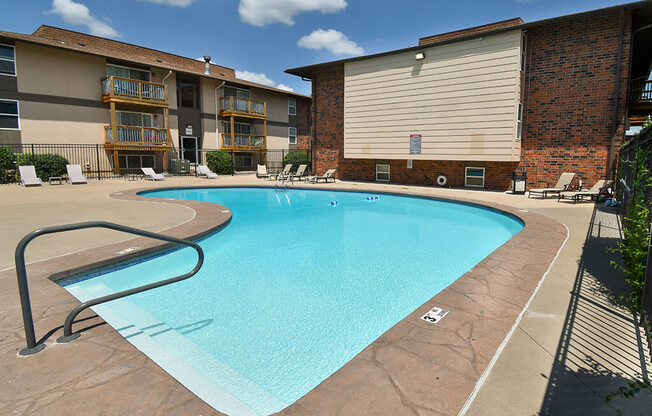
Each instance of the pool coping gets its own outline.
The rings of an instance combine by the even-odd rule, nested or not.
[[[286,415],[357,414],[399,414],[428,412],[434,414],[457,414],[472,393],[496,353],[507,338],[566,239],[567,231],[564,225],[542,215],[502,205],[467,198],[423,195],[418,189],[399,189],[373,192],[465,203],[491,208],[519,218],[525,225],[521,231],[446,288],[387,331],[355,357],[312,390],[278,414]],[[30,267],[30,286],[44,277],[55,280],[105,265],[164,249],[166,245],[138,238],[41,262]],[[186,223],[171,228],[164,233],[181,238],[197,239],[226,226],[232,217],[229,209],[216,204],[199,201],[170,199],[154,202],[179,204],[195,210],[196,216]],[[178,189],[235,187],[218,185],[212,186],[191,186],[136,189],[109,194],[110,198],[153,202],[151,197],[139,196],[139,192]],[[436,305],[451,312],[435,326],[419,318]],[[322,187],[304,185],[293,188],[362,192],[366,189],[354,189],[338,183]],[[142,249],[121,257],[114,253],[136,245]],[[250,188],[274,188],[271,184],[243,186]],[[51,285],[40,285],[39,291],[52,291]],[[112,337],[112,342],[120,342],[120,335]],[[64,272],[55,272],[65,265],[69,268]],[[77,342],[82,344],[87,337],[83,337]]]

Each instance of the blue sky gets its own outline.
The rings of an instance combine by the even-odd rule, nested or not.
[[[527,22],[625,3],[621,1],[597,0],[406,0],[399,1],[375,0],[41,0],[19,1],[3,1],[3,12],[0,16],[0,29],[31,34],[41,23],[112,38],[194,58],[210,55],[214,62],[240,71],[240,76],[275,86],[288,87],[299,93],[310,94],[309,83],[282,72],[286,69],[363,54],[371,54],[416,45],[420,37],[521,16]]]

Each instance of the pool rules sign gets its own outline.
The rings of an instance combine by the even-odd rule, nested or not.
[[[410,137],[409,152],[411,155],[416,154],[421,154],[422,135],[420,134],[411,134]]]

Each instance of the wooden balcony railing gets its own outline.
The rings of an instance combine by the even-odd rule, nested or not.
[[[630,86],[630,100],[635,102],[644,103],[652,103],[652,81],[647,80],[643,78],[643,79],[632,80]]]
[[[265,149],[265,136],[259,135],[250,135],[238,134],[224,133],[220,135],[222,139],[221,145],[221,149],[226,150],[251,150],[255,151]]]
[[[167,92],[167,87],[163,84],[155,83],[112,76],[109,76],[102,79],[102,101],[107,102],[112,100],[168,107]]]
[[[112,144],[133,145],[152,146],[168,146],[168,134],[167,129],[131,126],[116,126],[116,139],[113,138],[113,130],[111,126],[105,126],[105,144]]]
[[[266,102],[252,100],[243,98],[231,97],[224,97],[220,99],[220,115],[227,116],[232,115],[256,118],[266,118]]]

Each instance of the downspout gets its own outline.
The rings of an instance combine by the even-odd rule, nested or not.
[[[220,148],[219,123],[218,119],[219,111],[219,104],[218,89],[222,88],[224,86],[225,82],[224,80],[220,85],[216,86],[214,90],[216,108],[215,111],[216,133],[217,139],[217,145],[218,149]]]
[[[311,171],[314,176],[316,172],[315,162],[317,133],[316,118],[316,103],[315,99],[316,85],[316,79],[304,76],[300,76],[302,81],[311,81],[311,95],[312,117],[310,129],[311,129],[311,150],[310,148],[311,156]]]
[[[624,8],[620,8],[619,25],[619,40],[617,56],[616,71],[616,78],[614,95],[613,114],[612,120],[611,139],[608,160],[607,178],[613,178],[614,174],[613,170],[614,166],[614,157],[615,145],[618,123],[618,113],[620,90],[620,86],[622,59],[622,47],[624,32]],[[630,43],[630,60],[631,58],[631,41]]]
[[[161,84],[165,85],[165,80],[173,74],[173,71],[171,70],[169,70],[167,75],[162,79]],[[166,131],[167,129],[169,133],[169,128],[167,124],[168,124],[168,120],[165,119],[165,116],[164,118],[164,120]]]

